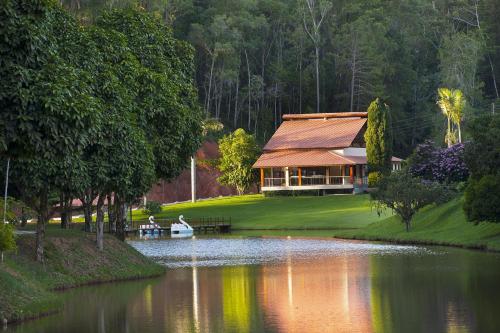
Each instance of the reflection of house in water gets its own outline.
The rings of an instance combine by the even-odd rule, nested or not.
[[[275,323],[277,332],[372,332],[370,304],[369,262],[367,257],[346,257],[342,256],[319,259],[310,261],[288,261],[287,265],[273,266],[267,266],[263,268],[257,292],[261,297],[260,301],[262,309],[266,318]]]

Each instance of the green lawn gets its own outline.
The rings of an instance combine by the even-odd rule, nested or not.
[[[416,215],[412,223],[412,231],[406,232],[404,226],[396,216],[389,217],[360,229],[349,231],[343,231],[335,232],[334,235],[338,237],[402,242],[450,245],[484,249],[500,251],[500,224],[483,222],[477,225],[467,222],[462,207],[463,198],[457,198],[443,205],[426,207]]]
[[[297,236],[303,235],[312,236],[332,236],[344,238],[449,245],[496,250],[500,250],[500,224],[485,222],[475,225],[466,221],[462,208],[462,198],[457,198],[443,205],[426,207],[417,214],[412,222],[413,226],[411,232],[406,232],[403,224],[389,211],[380,217],[371,209],[369,195],[346,195],[315,197],[272,197],[266,198],[261,195],[248,195],[239,197],[229,197],[202,201],[195,203],[184,203],[165,206],[158,218],[174,218],[181,214],[189,218],[227,216],[232,218],[234,229],[247,229],[242,235],[284,235],[279,230],[288,230],[286,234]],[[137,211],[133,218],[147,218],[141,211]],[[306,234],[303,230],[309,230]]]
[[[182,214],[187,218],[210,217],[231,217],[233,228],[238,229],[335,229],[358,228],[369,224],[378,220],[377,214],[371,210],[370,201],[368,195],[346,195],[315,197],[265,197],[261,195],[246,195],[238,197],[228,197],[191,203],[182,203],[163,207],[162,213],[155,216],[157,218],[174,218]],[[146,217],[140,210],[134,213],[133,219],[145,219]]]

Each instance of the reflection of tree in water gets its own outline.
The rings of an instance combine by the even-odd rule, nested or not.
[[[142,293],[147,287],[155,284],[159,280],[145,280],[141,281],[110,283],[94,286],[84,287],[64,292],[63,296],[64,308],[62,312],[57,314],[46,317],[39,320],[31,321],[15,326],[8,327],[16,332],[30,333],[32,332],[41,333],[64,332],[80,333],[93,332],[117,332],[134,331],[131,325],[139,324],[141,323],[130,323],[128,319],[133,311],[133,306],[136,300],[142,299]]]
[[[258,328],[262,328],[262,316],[256,298],[256,282],[257,278],[260,274],[257,266],[237,266],[233,267],[225,267],[222,269],[223,289],[223,310],[224,324],[226,331],[243,332],[253,332],[258,331]]]
[[[371,297],[372,319],[375,332],[440,332],[455,331],[492,332],[500,326],[500,320],[497,310],[500,306],[500,294],[497,284],[500,271],[499,257],[465,250],[447,249],[448,255],[413,256],[373,256],[370,260],[372,277],[371,288]],[[484,271],[488,267],[494,271],[490,274]],[[498,298],[491,294],[496,293]]]

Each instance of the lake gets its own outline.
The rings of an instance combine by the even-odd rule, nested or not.
[[[127,282],[119,282],[80,288],[65,292],[65,310],[55,315],[9,327],[5,332],[273,332],[500,332],[500,255],[462,249],[425,246],[409,246],[315,238],[277,237],[232,237],[198,237],[191,239],[129,240],[130,244],[146,255],[169,267],[167,273],[159,278]]]

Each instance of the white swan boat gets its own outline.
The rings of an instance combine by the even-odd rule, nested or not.
[[[181,223],[172,223],[171,226],[171,237],[174,238],[190,237],[193,236],[193,229],[189,224],[184,221],[183,215],[179,215],[179,222]]]
[[[144,224],[139,226],[139,232],[141,235],[152,234],[156,234],[160,233],[161,229],[161,228],[154,220],[154,216],[149,216],[149,224]]]

